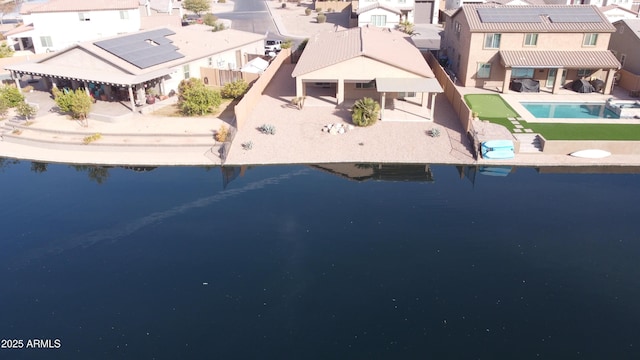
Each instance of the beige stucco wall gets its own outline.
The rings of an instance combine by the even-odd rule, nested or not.
[[[539,33],[537,46],[525,46],[524,42],[526,33],[501,33],[500,48],[496,49],[484,49],[485,33],[473,33],[470,37],[470,45],[468,53],[462,53],[461,70],[458,74],[458,78],[464,86],[482,87],[487,82],[503,81],[505,76],[505,70],[501,63],[499,54],[500,49],[507,50],[546,51],[552,50],[561,51],[598,51],[607,50],[611,33],[599,33],[596,46],[583,46],[584,33]],[[492,64],[490,78],[476,78],[477,64],[489,62]],[[536,71],[534,78],[545,81],[548,73],[545,69],[543,72]],[[568,70],[566,79],[575,79],[577,75],[577,70]],[[466,66],[464,61],[465,57],[467,59]]]
[[[381,62],[364,56],[354,58],[297,77],[304,81],[313,80],[313,81],[330,79],[335,80],[341,79],[346,80],[353,80],[370,81],[378,77],[393,77],[420,78],[421,76],[413,73]]]

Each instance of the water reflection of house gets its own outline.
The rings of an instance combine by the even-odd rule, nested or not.
[[[434,180],[432,172],[428,164],[373,164],[367,163],[363,164],[357,163],[338,163],[334,164],[322,164],[310,165],[311,167],[352,180],[361,181],[371,180],[380,181],[398,181],[421,182],[433,182]]]

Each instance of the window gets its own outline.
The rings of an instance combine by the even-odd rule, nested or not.
[[[371,15],[371,24],[374,26],[378,27],[382,27],[386,26],[386,15]]]
[[[50,36],[41,36],[40,38],[42,47],[52,47],[53,45],[52,40]]]
[[[532,68],[513,68],[512,71],[511,77],[514,78],[533,78],[534,74],[534,69]]]
[[[357,83],[355,84],[356,89],[370,89],[375,87],[375,82],[373,81],[369,81],[371,82],[361,83]]]
[[[525,39],[524,46],[535,46],[537,45],[538,35],[537,33],[532,33],[528,34],[525,34]]]
[[[460,37],[461,30],[461,26],[459,22],[457,21],[455,21],[454,27],[457,39],[458,38]]]
[[[598,33],[591,33],[589,34],[585,34],[583,42],[583,46],[595,46],[597,42]]]
[[[499,49],[500,45],[501,34],[487,33],[489,34],[485,34],[485,42],[484,47],[488,49]]]
[[[189,79],[190,77],[190,69],[189,65],[184,65],[183,68],[184,79]]]
[[[79,14],[78,12],[79,20],[82,21],[90,21],[90,17],[89,13],[85,12],[80,12]]]
[[[489,63],[479,63],[477,67],[477,78],[489,78],[490,76],[491,64]]]
[[[120,19],[123,20],[128,20],[129,18],[129,13],[126,11],[119,11]]]
[[[621,67],[625,67],[624,66],[626,59],[626,54],[621,54],[620,56],[620,60],[619,60],[621,64]]]
[[[587,77],[591,75],[592,71],[591,69],[578,69],[577,72],[577,76],[580,77]]]
[[[213,59],[214,58],[210,57],[208,59],[208,66],[213,66]]]

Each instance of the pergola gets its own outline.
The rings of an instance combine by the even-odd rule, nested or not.
[[[390,92],[410,92],[421,93],[420,105],[424,108],[428,106],[430,111],[430,117],[432,120],[434,116],[435,100],[436,93],[442,93],[443,89],[435,78],[375,78],[376,88],[379,93],[382,93],[381,98],[381,109],[380,116],[383,120],[386,98],[386,94]]]

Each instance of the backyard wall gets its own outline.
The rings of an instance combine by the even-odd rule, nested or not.
[[[346,9],[351,10],[351,2],[345,1],[315,1],[314,4],[316,10],[323,10],[326,14],[327,9],[331,9],[335,12],[341,12]]]
[[[634,141],[613,141],[571,140],[561,141],[559,140],[549,141],[540,136],[544,155],[553,154],[569,154],[573,152],[588,149],[599,149],[607,151],[613,154],[636,154],[640,153],[640,142]]]
[[[253,84],[247,93],[243,97],[241,101],[234,107],[235,121],[235,125],[236,129],[240,129],[245,124],[249,117],[253,108],[257,105],[265,89],[272,79],[283,63],[289,63],[291,56],[291,49],[283,49],[273,60],[266,70]]]
[[[631,92],[636,91],[640,91],[640,75],[637,75],[624,69],[619,70],[620,75],[620,79],[617,86],[619,86],[630,91]]]

